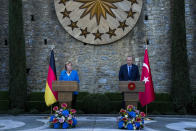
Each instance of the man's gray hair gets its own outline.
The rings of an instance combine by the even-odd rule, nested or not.
[[[128,57],[132,57],[133,59],[133,56],[126,56]]]

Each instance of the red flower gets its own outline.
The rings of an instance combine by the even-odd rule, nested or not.
[[[56,119],[53,119],[52,123],[57,123],[58,121],[58,119],[54,118]]]
[[[67,108],[67,104],[66,103],[62,103],[61,106],[63,108]]]
[[[72,125],[73,121],[72,120],[68,120],[68,124]]]
[[[128,104],[127,109],[133,109],[133,105],[129,105]]]
[[[58,110],[58,106],[54,106],[53,109],[53,111],[57,111]]]
[[[127,111],[123,109],[122,110],[121,108],[120,113],[125,113]]]
[[[144,112],[140,112],[141,117],[145,117],[146,116]]]
[[[141,118],[137,117],[136,120],[137,122],[141,122]]]
[[[75,115],[76,111],[75,109],[71,109],[70,111],[73,115],[74,113]]]
[[[124,121],[128,121],[128,119],[124,117],[122,120]]]

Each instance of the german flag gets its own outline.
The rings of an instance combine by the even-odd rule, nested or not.
[[[52,49],[50,57],[50,61],[49,65],[48,74],[46,82],[45,95],[45,101],[47,106],[49,106],[56,102],[58,99],[58,93],[52,90],[52,81],[56,80],[57,78],[56,73],[56,69],[55,64],[54,53]]]

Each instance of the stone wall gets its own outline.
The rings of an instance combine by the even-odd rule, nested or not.
[[[191,86],[194,94],[195,93],[196,93],[196,62],[196,1],[194,0],[186,0],[185,2],[185,6],[186,28],[186,32],[187,46],[188,56],[190,71],[190,76]]]
[[[0,89],[3,90],[7,90],[8,88],[8,72],[9,74],[8,69],[9,60],[8,57],[9,59],[8,52],[9,54],[8,45],[8,1],[6,0],[1,0],[0,3]]]
[[[170,5],[170,1],[166,0],[147,0],[145,5],[146,9],[144,10],[144,14],[148,15],[148,20],[144,20],[145,29],[146,33],[146,36],[149,40],[150,45],[149,48],[149,53],[151,68],[153,80],[156,92],[168,92],[171,84],[171,77],[170,70],[171,72],[170,55],[170,50],[171,40],[170,35],[171,37],[170,16],[170,11],[171,7]]]
[[[170,88],[170,66],[170,47],[171,43],[170,36],[170,1],[166,0],[144,0],[143,9],[139,20],[133,30],[120,40],[108,45],[95,46],[86,44],[79,41],[70,36],[59,23],[55,12],[53,0],[23,0],[24,14],[24,27],[26,48],[28,81],[29,91],[44,91],[47,74],[50,51],[54,47],[57,72],[58,77],[60,75],[60,71],[64,68],[65,61],[69,60],[73,61],[74,69],[78,70],[80,81],[80,90],[92,93],[114,92],[118,91],[118,73],[120,65],[125,64],[126,55],[135,55],[135,63],[139,66],[141,75],[141,68],[143,60],[145,46],[144,42],[147,37],[149,40],[149,47],[148,45],[151,68],[155,91],[158,93],[164,92],[168,92]],[[8,4],[7,0],[1,0],[0,3],[0,76],[0,90],[8,90],[8,45],[6,45],[6,41],[8,38]],[[188,25],[187,26],[187,38],[191,37],[193,39],[187,39],[189,58],[191,66],[190,70],[191,74],[191,78],[195,78],[196,67],[194,61],[196,53],[193,52],[196,51],[194,43],[195,43],[194,33],[195,31],[195,23],[191,22],[195,17],[193,14],[193,7],[190,2],[186,2],[186,8],[190,13],[186,13],[186,17],[187,23],[193,23]],[[192,80],[193,87],[195,84]]]

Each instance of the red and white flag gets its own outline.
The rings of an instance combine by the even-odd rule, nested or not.
[[[141,81],[144,81],[145,83],[145,92],[139,92],[139,99],[142,106],[142,107],[150,103],[155,100],[155,96],[154,91],[152,79],[150,66],[149,62],[148,51],[146,47],[145,51],[144,60],[142,70]]]

